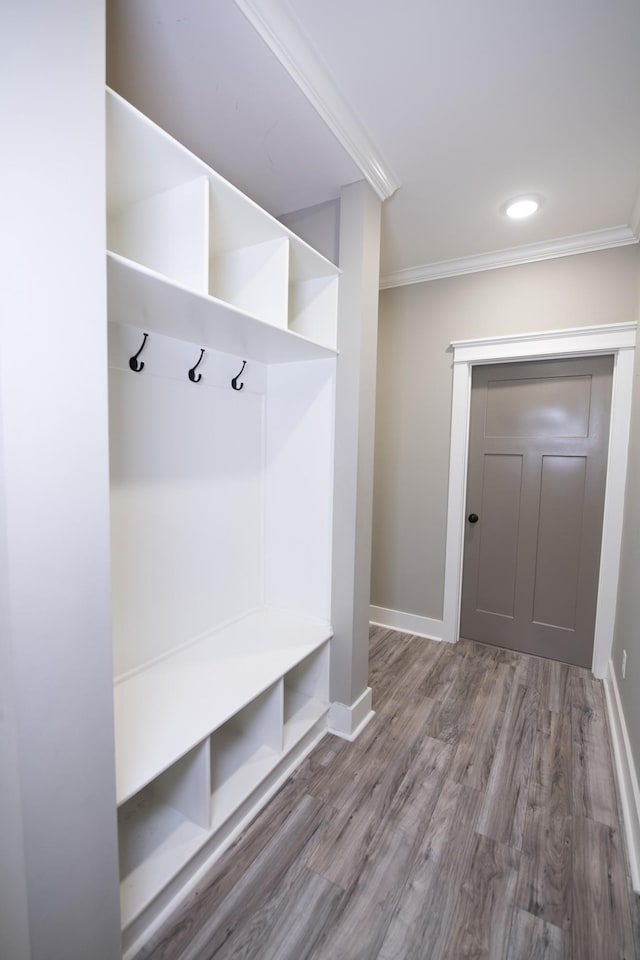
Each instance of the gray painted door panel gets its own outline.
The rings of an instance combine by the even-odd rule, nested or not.
[[[610,414],[613,357],[585,358],[480,366],[473,370],[466,514],[477,513],[480,521],[466,524],[461,623],[461,636],[589,667],[592,659]]]

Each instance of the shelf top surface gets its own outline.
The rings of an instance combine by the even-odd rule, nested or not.
[[[114,322],[135,327],[268,364],[296,362],[335,358],[337,351],[316,343],[294,332],[280,328],[247,314],[235,307],[207,294],[194,292],[125,257],[109,252],[107,258],[109,319]]]
[[[117,798],[120,805],[259,695],[330,638],[332,631],[328,622],[266,608],[247,615],[137,672],[117,681],[114,686]]]

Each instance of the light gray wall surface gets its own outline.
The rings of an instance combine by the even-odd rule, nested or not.
[[[635,245],[384,290],[380,295],[375,462],[373,546],[371,602],[377,606],[438,620],[442,618],[452,384],[452,357],[448,349],[450,341],[630,321],[637,317],[637,279],[640,249]]]
[[[640,329],[636,339],[636,362],[633,389],[631,431],[625,503],[624,526],[616,623],[612,653],[612,660],[620,693],[636,769],[640,773]],[[626,676],[623,680],[621,668],[623,649],[627,654]],[[640,269],[638,275],[638,320],[640,325]]]
[[[284,215],[279,218],[283,224],[337,266],[339,263],[340,201],[336,199]]]
[[[26,4],[13,0],[3,10],[0,52],[6,91],[2,112],[3,150],[1,260],[4,269],[0,293],[0,436],[3,482],[0,488],[0,583],[1,761],[9,763],[10,794],[0,793],[1,848],[10,859],[0,859],[0,957],[7,960],[115,960],[120,955],[110,623],[105,236],[105,192],[104,0],[35,0]]]

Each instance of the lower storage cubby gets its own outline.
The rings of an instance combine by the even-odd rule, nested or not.
[[[279,681],[241,710],[229,721],[212,734],[210,741],[211,787],[211,825],[214,830],[221,826],[260,784],[277,765],[282,756],[283,744],[282,728],[283,718],[283,681]]]
[[[194,869],[217,854],[240,821],[256,811],[280,777],[285,777],[289,760],[309,749],[328,709],[329,646],[326,641],[290,667],[302,631],[292,628],[289,634],[279,629],[281,662],[289,666],[262,692],[240,701],[236,713],[201,737],[199,742],[148,782],[139,780],[134,792],[124,793],[118,812],[123,943],[126,958],[133,956],[140,935]],[[215,701],[212,719],[222,707],[224,685],[220,659],[214,685],[208,670],[205,674],[210,697]],[[135,727],[123,720],[137,716],[131,710],[122,713],[121,742],[125,748],[134,736]],[[278,648],[264,644],[260,654],[274,670],[278,667]],[[242,660],[246,691],[250,690],[251,656]],[[160,711],[155,713],[160,728],[149,743],[154,744],[162,731]],[[181,714],[186,729],[189,704],[185,699]],[[188,663],[194,659],[195,648],[189,649]],[[171,690],[162,686],[165,703]],[[235,656],[241,656],[241,644],[236,643]],[[227,679],[237,676],[227,668]]]
[[[314,725],[328,711],[329,667],[329,646],[325,645],[303,660],[284,676],[283,744],[285,752],[291,749]]]
[[[118,811],[121,915],[123,928],[127,926],[145,909],[171,879],[205,843],[210,835],[208,808],[208,765],[209,759],[206,743],[195,748],[120,807]]]

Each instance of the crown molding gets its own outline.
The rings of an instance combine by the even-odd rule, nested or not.
[[[612,248],[637,243],[638,239],[637,233],[629,226],[620,226],[550,241],[511,248],[468,257],[446,260],[391,272],[380,277],[380,289],[384,289],[457,276],[494,269]]]
[[[401,184],[383,159],[364,128],[342,97],[326,66],[284,4],[275,4],[270,0],[233,0],[238,7],[293,79],[383,202],[393,194]]]

